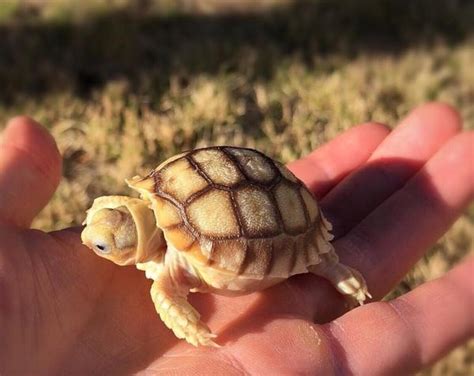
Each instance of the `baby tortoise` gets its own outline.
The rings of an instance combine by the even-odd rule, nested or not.
[[[331,226],[319,209],[316,200],[300,180],[295,177],[286,167],[255,150],[235,147],[210,147],[186,152],[167,160],[145,177],[135,177],[127,181],[129,186],[140,193],[141,199],[119,196],[98,197],[88,211],[81,240],[98,255],[121,265],[135,265],[154,281],[151,288],[151,296],[160,317],[176,336],[194,345],[218,346],[212,339],[216,337],[200,319],[200,315],[186,299],[189,292],[209,292],[225,295],[242,295],[268,288],[296,274],[311,272],[327,279],[341,292],[362,304],[369,294],[364,280],[359,272],[340,263],[331,242]]]

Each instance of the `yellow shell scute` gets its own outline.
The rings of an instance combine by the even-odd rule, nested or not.
[[[209,256],[209,258],[212,264],[217,264],[218,266],[227,270],[238,271],[240,270],[243,264],[246,257],[246,250],[247,244],[246,240],[238,239],[234,240],[225,240],[215,241],[213,244],[212,251]]]
[[[255,240],[249,240],[245,255],[245,260],[244,264],[242,268],[242,273],[252,275],[264,277],[267,273],[270,268],[273,257],[272,248],[271,242],[266,239],[257,239]]]
[[[155,188],[155,182],[152,175],[151,174],[145,177],[138,176],[138,175],[131,178],[125,180],[128,186],[136,190],[141,193],[143,193],[152,192]]]
[[[319,212],[318,206],[315,200],[305,187],[301,187],[300,189],[301,197],[302,197],[308,213],[309,217],[311,223],[313,223],[317,217]]]
[[[159,165],[156,169],[158,171],[162,169],[167,165],[168,165],[177,160],[187,155],[188,153],[189,152],[185,152],[178,154],[171,157],[166,160]]]
[[[181,215],[177,207],[168,201],[159,197],[155,197],[153,203],[153,208],[157,222],[158,226],[164,229],[170,227],[175,226],[182,223]]]
[[[255,151],[247,149],[233,148],[226,148],[226,151],[233,156],[238,162],[240,166],[247,176],[251,179],[257,182],[264,183],[268,183],[273,180],[276,176],[276,172],[270,161],[266,158],[260,154]]]
[[[192,156],[193,159],[203,171],[215,184],[219,184],[227,186],[231,186],[237,184],[244,178],[238,169],[221,150],[211,149],[205,149],[195,152]]]
[[[299,250],[305,254],[306,264],[309,265],[314,265],[319,263],[320,261],[320,254],[317,243],[311,241],[311,236],[305,236],[300,245],[299,243]]]
[[[202,235],[216,238],[223,237],[237,237],[240,233],[239,225],[233,209],[230,193],[224,190],[214,189],[201,195],[193,200],[186,209],[191,225]]]
[[[306,228],[306,221],[305,210],[297,188],[282,181],[275,189],[275,196],[282,218],[286,231],[291,233],[298,232],[302,233]]]
[[[310,256],[307,254],[309,245],[304,240],[301,236],[300,238],[293,242],[294,256],[295,254],[294,260],[293,267],[290,272],[290,275],[305,272],[307,271],[308,260]]]
[[[237,190],[234,195],[243,225],[245,230],[245,234],[250,237],[265,237],[277,235],[281,231],[277,219],[277,215],[274,204],[267,193],[263,190],[257,187],[250,186],[245,188]]]
[[[293,261],[295,256],[294,252],[293,241],[289,237],[285,236],[280,236],[270,240],[272,244],[271,245],[273,249],[273,255],[270,267],[267,270],[268,273],[275,276],[285,277],[289,276],[293,265]]]
[[[184,226],[179,226],[181,227],[172,228],[165,231],[165,237],[168,242],[171,242],[176,249],[187,250],[196,243],[196,239],[194,237]]]
[[[208,186],[207,181],[198,173],[187,159],[181,158],[167,165],[161,170],[159,175],[160,179],[160,189],[182,202],[186,201],[191,195],[200,191]]]
[[[294,183],[298,183],[298,179],[296,177],[287,167],[280,163],[276,161],[274,163],[276,167],[277,167],[279,171],[283,176],[286,179]]]

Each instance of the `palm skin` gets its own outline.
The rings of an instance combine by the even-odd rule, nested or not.
[[[175,338],[156,315],[149,295],[150,283],[141,272],[131,267],[120,267],[96,256],[80,243],[80,227],[48,233],[28,229],[32,219],[47,202],[59,181],[60,159],[54,142],[40,126],[27,118],[15,118],[4,133],[0,154],[0,362],[1,374],[127,374],[146,370],[155,374],[358,374],[405,374],[424,367],[473,335],[472,308],[473,292],[469,285],[474,266],[472,258],[440,279],[426,284],[390,303],[372,303],[345,313],[345,301],[327,282],[312,275],[301,275],[260,293],[234,298],[195,293],[190,300],[214,332],[222,348],[195,348]],[[453,109],[443,104],[428,104],[415,110],[391,133],[382,125],[371,123],[355,127],[289,167],[304,181],[321,201],[323,209],[335,226],[335,246],[342,262],[361,271],[375,300],[382,298],[421,256],[426,248],[444,233],[473,198],[474,171],[467,161],[472,160],[473,134],[460,133],[460,119]]]

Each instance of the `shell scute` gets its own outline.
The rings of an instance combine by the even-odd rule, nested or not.
[[[218,240],[213,242],[212,250],[209,256],[209,260],[211,264],[216,264],[220,267],[229,270],[241,270],[243,264],[246,257],[247,251],[247,242],[242,239],[237,239],[233,240]]]
[[[299,179],[287,168],[282,164],[280,162],[274,161],[275,165],[279,171],[282,176],[286,179],[294,183],[299,183]]]
[[[183,202],[190,198],[192,195],[202,190],[208,186],[208,182],[200,175],[186,158],[182,158],[174,161],[167,165],[160,171],[159,178],[160,179],[159,184],[160,188],[163,192],[168,194],[181,202]]]
[[[253,150],[240,148],[232,148],[225,148],[226,152],[233,156],[242,170],[248,177],[256,182],[263,183],[269,183],[277,177],[278,172],[270,159]]]
[[[232,186],[243,180],[244,178],[239,170],[226,155],[222,150],[213,150],[205,149],[203,150],[199,150],[192,154],[191,158],[195,161],[207,176],[213,183],[228,186]]]
[[[272,246],[271,242],[266,239],[251,239],[253,240],[248,240],[248,242],[244,261],[240,269],[240,273],[248,275],[252,275],[264,277],[269,269],[273,258],[273,253]]]
[[[285,277],[291,275],[296,259],[296,249],[294,246],[294,241],[291,237],[285,236],[281,236],[272,240],[273,254],[272,263],[268,271],[272,275]]]
[[[282,232],[278,222],[278,214],[269,194],[264,190],[258,187],[252,186],[248,186],[237,190],[234,194],[235,199],[241,220],[245,235],[251,238],[261,238],[275,236]]]
[[[195,229],[198,229],[201,235],[214,238],[227,238],[238,237],[240,234],[240,227],[234,212],[230,192],[223,190],[213,189],[195,198],[186,209],[188,215],[189,221]]]
[[[301,187],[300,189],[300,193],[309,216],[310,223],[314,223],[314,222],[318,216],[319,212],[318,206],[314,198],[313,197],[305,187]]]
[[[282,213],[282,217],[285,229],[289,233],[303,233],[307,227],[304,203],[300,196],[298,188],[284,181],[275,186],[274,192],[276,200],[280,213]]]
[[[166,228],[176,226],[182,223],[182,218],[178,208],[170,202],[160,197],[156,197],[153,203],[153,207],[158,226],[163,229]]]
[[[183,225],[172,228],[165,230],[165,237],[167,241],[171,241],[172,244],[178,249],[184,250],[188,250],[195,242],[196,244],[196,239],[190,231]]]

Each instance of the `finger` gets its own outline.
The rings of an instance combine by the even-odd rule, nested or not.
[[[54,140],[43,127],[33,120],[26,117],[18,117],[11,120],[3,133],[0,148],[0,222],[5,222],[24,227],[28,227],[33,219],[49,200],[54,192],[60,180],[61,158]]]
[[[421,256],[425,250],[441,236],[459,216],[474,196],[474,170],[469,162],[473,160],[474,140],[474,133],[463,133],[453,138],[400,190],[388,199],[345,236],[334,243],[342,261],[360,270],[368,281],[370,291],[376,298],[384,295],[409,269]]]
[[[173,373],[181,375],[191,375],[200,374],[204,363],[208,374],[229,375],[307,375],[317,374],[326,375],[333,374],[330,362],[331,356],[329,347],[324,343],[316,325],[300,318],[280,316],[260,316],[241,324],[243,325],[236,329],[238,333],[233,341],[225,343],[223,347],[218,350],[201,347],[189,350],[189,346],[181,342],[153,364],[153,370],[159,374],[166,374]]]
[[[365,164],[345,179],[327,195],[322,203],[326,215],[334,226],[334,236],[339,237],[346,233],[375,208],[399,188],[412,176],[452,137],[459,132],[461,125],[461,120],[457,112],[447,105],[436,103],[430,103],[415,109],[377,148]]]
[[[326,375],[334,374],[330,362],[331,356],[330,349],[323,340],[316,325],[305,320],[292,317],[259,317],[248,323],[247,335],[239,337],[237,341],[229,346],[227,353],[232,355],[239,364],[245,365],[246,374],[253,375]]]
[[[471,258],[440,279],[427,283],[405,295],[388,303],[374,303],[352,311],[323,327],[333,346],[333,352],[344,358],[338,362],[343,368],[343,374],[400,375],[411,374],[431,364],[456,346],[474,336],[474,323],[472,319],[472,303],[474,299],[474,291],[472,287],[472,275],[474,271],[474,258]]]
[[[352,128],[335,138],[314,151],[307,156],[291,163],[288,166],[308,187],[317,197],[321,197],[351,171],[364,163],[370,156],[375,149],[384,139],[390,133],[386,126],[375,123],[367,123]]]

